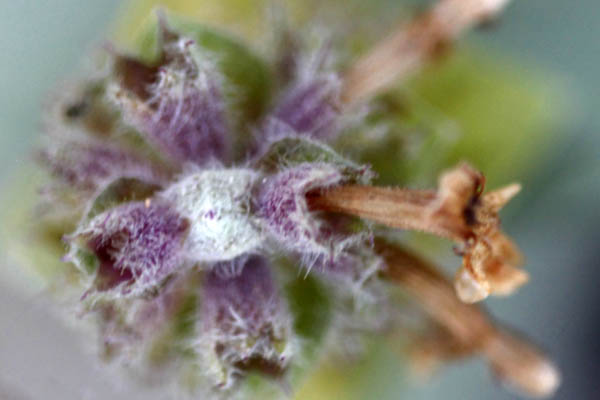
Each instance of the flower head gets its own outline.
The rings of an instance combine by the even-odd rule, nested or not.
[[[249,375],[294,385],[303,372],[338,348],[360,357],[363,339],[402,330],[393,287],[408,291],[443,334],[438,346],[426,346],[434,361],[472,353],[483,354],[504,381],[530,394],[548,394],[555,389],[559,378],[551,363],[524,341],[511,336],[491,322],[480,308],[471,304],[491,294],[507,295],[527,280],[516,245],[500,230],[499,210],[520,190],[517,184],[484,194],[484,175],[465,162],[441,175],[437,189],[423,190],[373,186],[375,172],[345,154],[361,159],[361,148],[346,152],[348,117],[364,132],[373,132],[372,122],[354,107],[388,86],[391,77],[419,66],[447,36],[451,39],[489,10],[490,1],[468,0],[473,10],[456,0],[440,0],[439,5],[354,65],[322,68],[330,49],[323,47],[313,54],[312,64],[300,66],[298,54],[291,54],[297,70],[271,94],[277,66],[254,54],[236,39],[193,23],[159,18],[156,57],[109,51],[110,68],[89,81],[79,102],[58,105],[66,114],[53,122],[39,161],[50,171],[50,187],[61,189],[56,204],[69,197],[77,203],[68,225],[60,226],[70,249],[64,260],[76,265],[86,312],[94,315],[106,353],[114,352],[125,365],[151,364],[178,376],[187,389],[206,398],[245,398]],[[453,287],[430,267],[394,243],[403,239],[398,230],[418,230],[457,242],[462,262]],[[270,99],[270,110],[261,107]]]

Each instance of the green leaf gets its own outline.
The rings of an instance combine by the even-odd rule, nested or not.
[[[296,334],[315,343],[319,343],[323,338],[329,326],[331,315],[331,302],[325,291],[325,287],[320,284],[316,279],[309,275],[308,277],[300,276],[287,285],[286,292],[291,312],[294,316],[294,330]]]
[[[566,117],[565,94],[556,77],[549,76],[540,70],[517,66],[513,62],[494,55],[463,52],[456,54],[439,66],[433,66],[427,70],[410,85],[410,90],[420,99],[438,112],[456,123],[459,133],[457,140],[442,157],[445,166],[451,165],[463,159],[471,162],[485,173],[491,188],[521,177],[534,167],[539,161],[557,142],[554,136],[558,131],[555,127]]]
[[[561,122],[567,115],[563,93],[558,80],[531,69],[520,68],[498,57],[462,51],[437,64],[431,66],[401,88],[394,90],[377,100],[369,121],[372,126],[384,126],[387,130],[387,134],[375,135],[369,131],[354,132],[341,139],[340,146],[349,153],[354,153],[363,162],[370,163],[379,175],[379,184],[434,186],[440,172],[462,160],[470,162],[485,173],[490,188],[522,177],[535,167],[557,142],[555,135]]]

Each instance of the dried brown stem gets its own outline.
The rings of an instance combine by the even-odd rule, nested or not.
[[[461,34],[472,27],[491,18],[502,10],[509,0],[440,0],[436,5],[410,23],[402,26],[390,34],[388,38],[384,40],[349,69],[344,79],[344,90],[342,98],[346,104],[352,104],[371,97],[395,82],[406,78],[457,38]]]
[[[458,340],[446,331],[437,327],[433,327],[430,332],[420,335],[413,340],[408,349],[410,360],[411,369],[417,377],[424,379],[428,378],[438,369],[447,363],[468,357],[472,357],[474,353],[473,348]]]
[[[442,275],[427,263],[399,246],[378,239],[375,244],[376,252],[384,258],[386,267],[382,272],[385,278],[398,285],[411,294],[429,316],[439,324],[450,336],[446,342],[452,345],[449,349],[445,344],[439,348],[443,351],[451,351],[440,355],[465,355],[469,352],[480,354],[488,360],[492,369],[503,382],[530,396],[543,397],[551,395],[559,385],[560,379],[559,373],[553,363],[536,348],[525,340],[517,337],[494,325],[483,310],[479,306],[465,304],[456,297],[451,283]],[[430,346],[428,351],[435,351],[435,346]]]
[[[374,221],[389,227],[422,231],[453,240],[461,244],[464,248],[459,251],[463,258],[463,264],[456,277],[456,290],[462,300],[469,303],[482,300],[490,294],[508,295],[528,280],[528,274],[516,268],[523,262],[518,248],[500,230],[498,212],[521,188],[515,184],[483,195],[484,176],[465,163],[441,175],[438,190],[414,190],[356,185],[339,186],[322,192],[308,194],[308,202],[311,209],[332,212],[343,213]]]
[[[438,197],[435,191],[431,190],[424,191],[398,188],[387,188],[359,185],[348,185],[333,188],[325,192],[312,194],[308,199],[312,209],[349,214],[374,221],[389,227],[427,232],[456,241],[466,240],[470,231],[462,219],[449,214],[440,214],[434,215],[430,212],[434,206]]]
[[[460,342],[469,347],[477,346],[491,334],[492,328],[488,320],[477,306],[461,302],[457,297],[451,284],[435,269],[411,253],[398,246],[392,245],[383,240],[377,239],[375,245],[375,252],[384,258],[386,267],[382,273],[384,278],[401,286],[413,296],[430,316],[447,330]]]

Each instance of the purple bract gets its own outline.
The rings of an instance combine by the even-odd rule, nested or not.
[[[246,256],[234,262],[242,263],[243,267],[239,275],[232,277],[227,266],[218,263],[205,278],[202,308],[202,328],[206,346],[220,359],[225,368],[230,368],[229,374],[247,369],[257,369],[274,374],[282,372],[289,360],[290,346],[291,319],[286,304],[280,296],[277,286],[272,276],[266,259],[260,256]],[[220,385],[231,385],[229,377],[223,377]]]
[[[328,234],[323,222],[309,211],[305,196],[307,192],[316,189],[324,189],[342,181],[343,177],[340,171],[333,165],[322,163],[305,163],[288,169],[269,177],[264,180],[259,192],[257,201],[259,214],[263,220],[266,230],[277,243],[286,249],[310,255],[332,255],[333,251],[332,235]]]
[[[142,132],[158,151],[164,153],[175,164],[190,162],[201,165],[226,159],[229,151],[228,146],[225,104],[221,91],[221,77],[213,63],[206,54],[202,53],[194,41],[163,31],[163,61],[158,68],[147,67],[138,62],[128,60],[124,57],[117,58],[116,67],[121,76],[120,89],[114,97],[124,107],[125,115],[130,124]]]
[[[69,238],[73,241],[82,241],[98,260],[98,266],[92,290],[101,292],[114,290],[121,295],[138,294],[157,285],[183,264],[182,246],[188,230],[188,221],[182,218],[167,206],[163,204],[135,202],[116,207],[97,216],[85,226]]]
[[[310,81],[299,83],[288,90],[273,113],[270,118],[284,124],[284,125],[268,123],[266,135],[271,139],[276,139],[287,135],[287,131],[293,131],[299,135],[322,140],[332,139],[339,133],[340,125],[339,121],[341,108],[340,95],[341,84],[337,76],[324,76]]]

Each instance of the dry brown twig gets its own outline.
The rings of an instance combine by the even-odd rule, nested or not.
[[[474,26],[488,20],[500,12],[510,0],[440,0],[436,5],[410,23],[402,26],[393,32],[372,50],[356,62],[347,72],[344,78],[344,88],[342,96],[344,103],[350,105],[371,97],[392,84],[408,77],[425,63],[445,48],[464,32]]]
[[[461,300],[471,303],[482,300],[490,294],[508,295],[528,280],[528,274],[517,268],[522,262],[522,257],[516,246],[501,232],[498,211],[521,189],[517,183],[483,195],[484,177],[469,165],[464,163],[440,176],[439,190],[416,190],[356,185],[339,186],[326,191],[310,194],[308,199],[311,209],[347,214],[374,221],[389,227],[422,231],[453,240],[464,246],[459,252],[463,257],[463,264],[456,277],[456,291]]]
[[[482,309],[477,306],[463,303],[457,299],[450,283],[437,271],[425,262],[402,248],[382,240],[376,240],[375,246],[377,253],[384,258],[386,267],[382,272],[385,278],[409,292],[431,318],[436,321],[448,335],[435,337],[436,343],[428,342],[428,347],[423,349],[430,361],[435,358],[444,359],[476,354],[480,354],[488,360],[492,369],[501,381],[527,395],[535,397],[545,397],[554,393],[560,382],[560,375],[554,364],[536,348],[525,340],[512,335],[506,330],[494,325]]]

